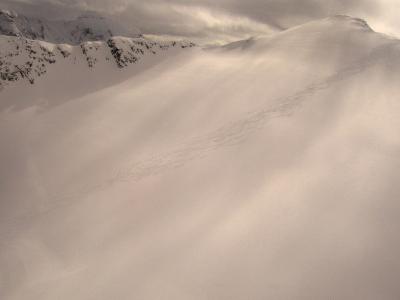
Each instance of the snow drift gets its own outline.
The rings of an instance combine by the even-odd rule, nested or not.
[[[361,299],[397,299],[400,294],[397,279],[400,275],[399,206],[400,96],[400,42],[374,32],[364,21],[344,16],[338,16],[303,25],[269,37],[251,39],[215,49],[165,52],[165,59],[157,60],[152,56],[123,70],[105,65],[96,71],[90,71],[95,80],[83,75],[69,63],[40,78],[32,86],[25,80],[10,84],[0,94],[2,108],[0,116],[0,295],[2,299]]]

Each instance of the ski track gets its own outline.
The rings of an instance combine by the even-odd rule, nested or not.
[[[244,114],[242,118],[231,122],[207,134],[189,139],[176,149],[169,152],[157,154],[140,161],[129,163],[112,171],[109,179],[99,183],[85,186],[72,192],[55,194],[47,196],[53,201],[46,201],[49,205],[42,210],[3,221],[0,227],[8,231],[2,233],[7,235],[12,234],[11,229],[16,232],[19,227],[27,221],[49,213],[58,208],[72,204],[73,200],[81,199],[92,193],[104,190],[111,185],[123,182],[137,182],[152,176],[156,176],[174,169],[183,167],[192,161],[201,159],[218,150],[224,148],[236,146],[242,143],[253,133],[264,128],[269,121],[278,118],[290,116],[310,97],[321,91],[328,89],[331,85],[357,75],[376,63],[383,57],[381,51],[387,51],[389,54],[391,50],[397,50],[398,43],[392,43],[377,48],[368,56],[337,72],[321,80],[311,84],[305,88],[289,96],[275,99],[280,104],[274,107],[268,107]]]

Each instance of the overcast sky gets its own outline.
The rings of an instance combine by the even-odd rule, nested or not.
[[[50,18],[71,18],[87,10],[97,11],[111,16],[141,29],[144,33],[157,35],[178,36],[202,42],[226,42],[240,39],[255,35],[266,34],[311,20],[335,14],[347,14],[364,18],[377,30],[394,35],[400,35],[400,23],[397,19],[399,14],[398,0],[238,0],[99,0],[2,0],[4,7],[18,11],[22,13]]]

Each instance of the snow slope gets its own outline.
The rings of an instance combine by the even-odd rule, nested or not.
[[[1,111],[0,120],[0,299],[33,299],[308,299],[398,299],[400,292],[397,280],[400,274],[399,208],[400,126],[400,42],[374,32],[362,20],[338,16],[303,25],[270,37],[252,39],[211,50],[174,51],[155,63],[156,55],[109,77],[105,72],[92,72],[94,79],[67,63],[61,64],[32,85],[22,80],[0,92]],[[20,105],[10,104],[11,99]]]

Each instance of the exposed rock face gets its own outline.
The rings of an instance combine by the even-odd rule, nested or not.
[[[16,81],[22,79],[26,79],[33,85],[35,78],[36,78],[45,74],[47,65],[56,63],[56,54],[48,48],[46,48],[44,44],[31,40],[2,36],[0,38],[2,50],[0,54],[0,88],[6,81]]]

